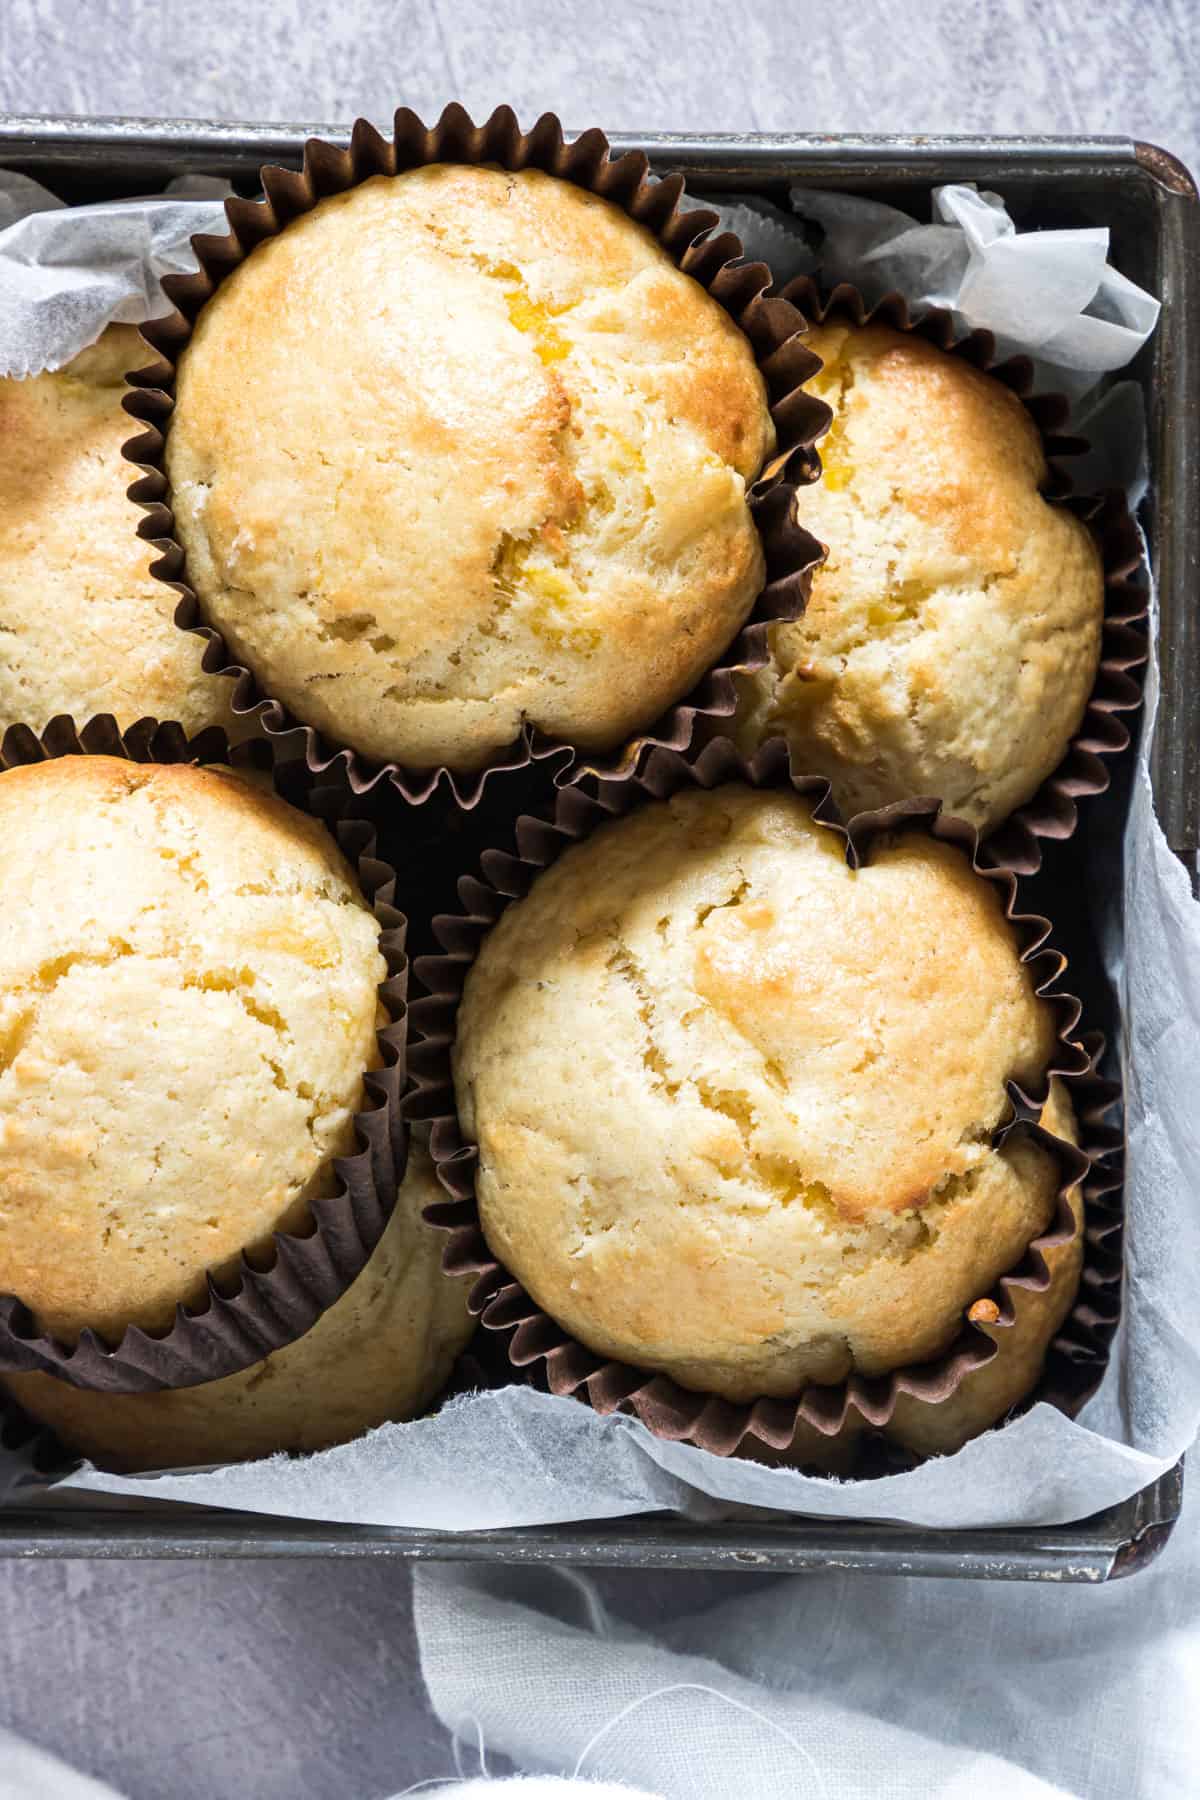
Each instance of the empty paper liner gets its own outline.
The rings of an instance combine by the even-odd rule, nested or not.
[[[376,857],[372,826],[352,816],[345,795],[315,794],[303,763],[277,764],[274,746],[261,741],[230,749],[223,732],[214,727],[189,740],[179,725],[142,721],[123,734],[107,714],[78,729],[68,717],[55,718],[40,736],[22,725],[9,728],[0,747],[2,769],[64,756],[101,755],[146,763],[227,763],[270,770],[279,795],[300,809],[323,817],[352,868],[381,928],[379,946],[389,971],[378,992],[392,1022],[377,1032],[381,1066],[363,1074],[368,1103],[353,1121],[358,1151],[333,1161],[337,1191],[310,1203],[313,1228],[310,1234],[275,1233],[268,1267],[252,1267],[243,1254],[237,1273],[218,1287],[210,1275],[205,1305],[178,1309],[173,1326],[161,1335],[130,1325],[115,1346],[86,1328],[72,1346],[41,1332],[18,1294],[0,1296],[0,1371],[43,1370],[86,1388],[128,1393],[205,1383],[244,1369],[305,1333],[363,1269],[387,1222],[405,1169],[408,1137],[399,1104],[405,1080],[407,969],[405,953],[406,921],[393,905],[394,871]]]
[[[128,377],[136,390],[126,397],[126,408],[145,428],[124,451],[145,472],[129,493],[147,509],[139,532],[161,552],[152,572],[180,594],[176,624],[207,639],[203,668],[232,678],[234,713],[255,715],[259,728],[303,756],[314,774],[341,763],[354,793],[386,780],[410,805],[424,802],[443,784],[459,807],[474,807],[489,776],[543,758],[555,759],[563,774],[576,758],[572,747],[526,726],[515,742],[469,773],[381,764],[327,740],[259,688],[252,672],[234,659],[189,584],[184,552],[176,539],[165,460],[177,367],[202,309],[220,284],[259,245],[326,198],[372,178],[443,162],[538,168],[608,200],[653,234],[675,263],[723,305],[750,343],[767,388],[778,444],[749,494],[766,556],[766,582],[745,624],[719,661],[689,694],[608,757],[586,759],[589,768],[629,768],[647,744],[688,745],[697,716],[729,717],[735,708],[733,673],[762,667],[767,659],[767,626],[801,613],[822,548],[794,519],[795,484],[815,480],[820,468],[813,443],[829,425],[829,407],[802,388],[820,362],[804,345],[805,324],[790,302],[768,293],[773,277],[765,264],[742,262],[742,245],[732,233],[712,234],[719,218],[709,210],[684,211],[682,176],[653,177],[641,151],[614,157],[603,134],[593,130],[568,143],[555,116],[543,115],[529,132],[521,132],[510,108],[500,107],[478,128],[459,105],[451,105],[431,129],[405,108],[396,113],[390,138],[362,119],[355,123],[348,149],[309,139],[300,172],[269,166],[260,171],[265,200],[228,200],[229,235],[195,237],[198,274],[167,277],[163,287],[176,310],[145,325],[143,335],[162,360]]]
[[[515,850],[494,850],[483,857],[481,877],[466,876],[458,884],[462,911],[433,921],[442,954],[417,960],[417,975],[428,996],[414,1000],[410,1113],[431,1121],[431,1151],[449,1199],[426,1214],[447,1233],[446,1269],[477,1276],[470,1304],[488,1329],[507,1333],[509,1360],[538,1385],[586,1399],[597,1411],[632,1410],[656,1435],[686,1440],[719,1454],[742,1453],[828,1466],[879,1433],[908,1450],[921,1448],[922,1427],[932,1411],[966,1403],[973,1387],[1013,1373],[1005,1354],[1031,1310],[1059,1327],[1039,1378],[1040,1348],[1025,1385],[990,1415],[997,1418],[1036,1384],[1036,1396],[1073,1411],[1098,1382],[1118,1313],[1120,1277],[1119,1137],[1102,1124],[1118,1092],[1094,1072],[1101,1043],[1078,1035],[1080,1004],[1060,986],[1067,959],[1051,944],[1048,919],[1018,910],[1019,882],[1012,868],[981,854],[976,831],[926,799],[904,802],[840,823],[824,779],[794,774],[783,740],[772,740],[746,761],[728,740],[716,739],[694,757],[656,749],[632,778],[558,791],[551,816],[518,820]],[[968,1308],[960,1335],[945,1355],[883,1376],[806,1387],[798,1398],[738,1403],[686,1389],[667,1376],[605,1359],[586,1348],[544,1313],[492,1254],[481,1227],[474,1187],[478,1150],[459,1134],[451,1061],[458,1005],[478,948],[511,899],[526,895],[541,870],[603,822],[691,785],[710,789],[732,780],[764,788],[788,786],[813,800],[813,820],[839,838],[852,868],[869,861],[874,840],[900,830],[921,830],[962,850],[979,878],[995,887],[1039,996],[1054,1010],[1058,1042],[1037,1092],[1006,1084],[1011,1113],[992,1141],[1024,1132],[1052,1153],[1063,1171],[1055,1215],[1016,1266]],[[1039,1123],[1052,1076],[1067,1084],[1076,1112],[1082,1148],[1050,1135]],[[1083,1238],[1084,1273],[1074,1293],[1073,1259]],[[1078,1220],[1069,1197],[1083,1185],[1083,1220]],[[938,1424],[943,1439],[953,1415],[940,1410]],[[1060,1256],[1071,1283],[1053,1279]]]
[[[1123,494],[1118,488],[1087,497],[1074,493],[1069,463],[1089,449],[1088,440],[1066,433],[1070,407],[1064,395],[1033,393],[1034,365],[1027,355],[998,359],[994,335],[978,328],[960,336],[950,312],[930,308],[913,317],[903,296],[892,292],[870,307],[857,287],[844,282],[825,293],[812,276],[792,280],[782,291],[811,325],[842,317],[857,327],[874,323],[917,335],[1002,382],[1022,403],[1042,437],[1048,468],[1044,497],[1070,510],[1086,523],[1100,552],[1104,578],[1104,617],[1097,675],[1084,714],[1060,761],[1035,792],[990,834],[989,850],[1021,875],[1036,871],[1041,861],[1040,841],[1068,839],[1077,828],[1077,800],[1104,792],[1110,783],[1110,760],[1128,747],[1131,735],[1125,718],[1141,706],[1147,650],[1148,589],[1143,580],[1142,541]]]

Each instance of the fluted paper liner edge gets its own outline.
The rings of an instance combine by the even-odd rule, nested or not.
[[[506,1332],[511,1365],[554,1393],[583,1397],[598,1411],[633,1410],[656,1435],[688,1441],[720,1455],[784,1453],[801,1443],[829,1447],[851,1427],[886,1436],[898,1406],[942,1405],[998,1353],[1015,1322],[1018,1291],[1046,1292],[1052,1279],[1046,1254],[1082,1237],[1083,1271],[1073,1304],[1053,1340],[1035,1395],[1073,1413],[1099,1382],[1119,1313],[1121,1204],[1120,1136],[1103,1122],[1119,1091],[1095,1073],[1103,1040],[1079,1037],[1080,1002],[1059,987],[1067,960],[1050,942],[1050,922],[1043,915],[1018,912],[1018,874],[981,846],[975,828],[942,812],[938,801],[913,799],[841,823],[824,779],[794,773],[784,741],[772,740],[747,761],[728,739],[716,739],[694,757],[657,749],[640,772],[623,780],[559,790],[551,819],[525,816],[516,823],[516,852],[496,850],[484,856],[481,875],[460,880],[461,912],[434,921],[443,954],[417,959],[416,975],[427,996],[413,999],[409,1062],[414,1084],[406,1110],[430,1123],[432,1156],[450,1201],[429,1208],[426,1217],[448,1233],[443,1263],[449,1273],[476,1275],[471,1305],[487,1329]],[[1032,1094],[1009,1082],[1012,1117],[996,1134],[996,1143],[1023,1130],[1057,1158],[1063,1175],[1051,1224],[1029,1246],[1021,1262],[967,1309],[961,1334],[944,1356],[872,1379],[855,1375],[832,1386],[811,1385],[796,1399],[738,1403],[688,1390],[665,1375],[621,1364],[589,1350],[540,1309],[492,1253],[481,1229],[474,1188],[477,1148],[459,1133],[450,1060],[462,987],[480,945],[510,900],[524,895],[542,868],[600,824],[645,801],[666,798],[689,784],[709,789],[731,779],[764,788],[787,785],[813,800],[813,820],[842,837],[852,864],[867,860],[873,840],[894,830],[923,830],[965,852],[977,876],[995,885],[1040,995],[1056,1011],[1057,1047],[1041,1090]],[[1077,1110],[1080,1148],[1044,1131],[1039,1121],[1052,1076],[1065,1082]],[[1081,1189],[1083,1213],[1078,1225],[1067,1196]]]
[[[994,335],[985,329],[957,330],[952,313],[936,307],[912,311],[902,294],[890,292],[870,306],[857,286],[845,281],[826,291],[813,276],[800,276],[781,290],[811,327],[842,318],[857,327],[880,324],[921,337],[1000,381],[1021,401],[1041,435],[1048,471],[1043,491],[1048,500],[1072,512],[1088,527],[1101,557],[1104,585],[1104,612],[1098,672],[1083,714],[1060,760],[1036,791],[988,835],[991,849],[1018,874],[1033,874],[1041,866],[1043,842],[1070,839],[1078,826],[1078,801],[1104,793],[1110,784],[1110,761],[1128,747],[1131,734],[1126,720],[1142,706],[1147,658],[1149,589],[1143,580],[1144,556],[1140,535],[1123,493],[1115,488],[1087,496],[1075,493],[1070,462],[1091,448],[1086,438],[1066,434],[1070,404],[1063,394],[1034,393],[1034,363],[1026,354],[999,359]]]
[[[9,728],[0,744],[0,770],[70,755],[108,755],[143,763],[267,764],[280,796],[325,822],[345,855],[381,927],[379,945],[388,969],[378,991],[392,1021],[377,1033],[381,1064],[363,1075],[368,1104],[353,1119],[357,1151],[332,1161],[338,1189],[311,1204],[312,1234],[274,1233],[270,1267],[252,1268],[243,1255],[237,1275],[218,1289],[210,1276],[207,1303],[193,1308],[178,1307],[171,1330],[157,1335],[129,1325],[114,1347],[86,1328],[74,1347],[40,1331],[18,1295],[0,1294],[0,1372],[44,1371],[86,1388],[121,1394],[198,1385],[241,1371],[304,1334],[361,1272],[387,1224],[406,1165],[409,1132],[400,1107],[406,1076],[407,1000],[406,918],[393,906],[395,871],[377,857],[374,830],[347,810],[346,797],[330,789],[313,796],[302,764],[280,762],[274,745],[262,740],[230,748],[224,732],[214,726],[190,739],[179,724],[143,720],[123,733],[109,714],[78,727],[67,717],[56,718],[39,734],[20,724]]]
[[[655,744],[684,749],[694,737],[696,717],[729,718],[737,702],[733,677],[766,665],[768,625],[800,616],[823,547],[797,523],[792,502],[797,483],[817,479],[820,464],[814,446],[832,416],[827,405],[803,389],[821,363],[803,343],[806,326],[789,302],[770,292],[773,277],[766,264],[744,262],[741,241],[729,232],[714,233],[718,215],[705,209],[683,211],[683,177],[653,177],[642,151],[613,156],[603,133],[593,129],[567,143],[557,117],[546,113],[524,133],[510,108],[501,106],[478,128],[460,106],[450,105],[431,129],[403,107],[396,112],[389,139],[362,118],[354,123],[348,148],[310,138],[300,172],[267,165],[260,171],[265,200],[228,200],[229,234],[193,238],[199,273],[166,277],[162,287],[176,310],[141,329],[160,362],[130,374],[125,408],[144,428],[123,450],[144,472],[128,493],[147,510],[138,532],[160,552],[150,571],[180,595],[174,622],[206,640],[203,669],[232,679],[234,714],[255,716],[256,727],[302,754],[315,775],[339,762],[355,794],[388,780],[408,804],[423,804],[444,784],[457,806],[476,806],[489,777],[545,758],[557,763],[560,781],[588,772],[629,770]],[[749,341],[767,389],[778,441],[776,452],[749,492],[765,555],[767,580],[740,632],[694,689],[611,754],[591,757],[526,725],[518,739],[470,773],[378,763],[345,746],[337,746],[260,689],[250,669],[234,659],[188,584],[184,551],[175,536],[165,458],[177,364],[203,307],[223,280],[259,245],[325,198],[380,174],[391,175],[436,162],[495,163],[512,171],[535,166],[614,203],[653,234],[674,261],[722,305]]]

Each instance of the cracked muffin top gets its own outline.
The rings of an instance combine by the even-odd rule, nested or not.
[[[916,336],[883,327],[828,324],[813,331],[809,341],[826,366],[810,386],[835,409],[832,429],[821,445],[824,479],[797,495],[798,517],[830,550],[801,621],[773,628],[771,663],[740,681],[738,740],[746,751],[775,734],[786,734],[804,770],[828,776],[844,814],[913,796],[938,796],[950,810],[986,831],[1028,800],[1061,760],[1093,689],[1100,653],[1104,598],[1100,556],[1086,525],[1038,492],[1047,470],[1039,432],[1025,407],[1001,382]]]
[[[737,633],[764,581],[764,559],[745,493],[775,445],[766,394],[748,342],[720,305],[675,266],[651,235],[611,204],[540,172],[438,165],[370,181],[326,200],[254,250],[204,307],[180,364],[166,454],[177,533],[203,611],[266,691],[341,745],[413,767],[479,768],[528,723],[589,750],[613,748],[688,691]]]
[[[455,1087],[464,1134],[480,1145],[476,1193],[490,1247],[546,1312],[593,1350],[734,1400],[793,1395],[808,1381],[837,1382],[854,1370],[869,1376],[942,1353],[960,1331],[965,1310],[1015,1264],[1055,1214],[1058,1162],[1020,1132],[995,1149],[992,1135],[1009,1113],[1005,1082],[1037,1085],[1056,1042],[1053,1012],[1036,994],[995,891],[956,849],[914,832],[878,845],[864,869],[849,868],[840,836],[815,824],[800,796],[733,785],[649,804],[568,849],[501,918],[482,944],[459,1006]],[[1058,1135],[1074,1137],[1069,1100],[1054,1084],[1044,1123]]]
[[[101,756],[72,756],[0,774],[0,829],[5,845],[6,902],[0,922],[0,1291],[21,1297],[41,1327],[72,1343],[86,1324],[111,1337],[132,1322],[150,1330],[170,1327],[177,1305],[203,1302],[206,1271],[228,1272],[243,1249],[256,1250],[277,1230],[304,1227],[309,1200],[332,1190],[330,1158],[354,1149],[352,1115],[362,1107],[362,1072],[377,1063],[378,984],[386,975],[377,925],[335,844],[317,823],[230,773],[192,766],[141,765]]]
[[[303,1336],[245,1370],[204,1385],[135,1394],[109,1394],[79,1389],[51,1375],[35,1373],[0,1376],[0,1386],[32,1416],[50,1426],[66,1446],[119,1471],[157,1469],[255,1458],[281,1451],[309,1453],[350,1439],[385,1422],[418,1414],[441,1390],[475,1325],[466,1308],[470,1282],[445,1276],[440,1265],[444,1236],[422,1220],[422,1208],[444,1197],[426,1154],[414,1146],[396,1204],[372,1257],[358,1277]]]
[[[56,715],[66,713],[81,723],[100,713],[113,713],[123,730],[144,717],[179,721],[190,735],[213,723],[237,731],[229,707],[233,683],[202,672],[203,643],[174,628],[175,594],[148,573],[155,552],[135,535],[139,511],[125,496],[135,472],[121,454],[131,426],[121,406],[125,372],[146,362],[146,353],[134,326],[113,326],[62,369],[23,379],[0,379],[0,695],[0,730],[20,722],[39,732]]]

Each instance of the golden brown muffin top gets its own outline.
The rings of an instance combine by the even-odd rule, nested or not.
[[[490,1246],[549,1314],[593,1349],[735,1398],[795,1393],[804,1382],[884,1370],[938,1353],[956,1335],[964,1308],[1016,1262],[1053,1214],[1058,1165],[1029,1142],[994,1149],[991,1136],[1007,1113],[1006,1081],[1037,1082],[1055,1044],[1053,1011],[1036,995],[995,891],[954,848],[915,833],[878,846],[866,868],[851,870],[837,835],[816,825],[799,796],[731,786],[648,805],[570,849],[497,921],[468,977],[459,1014],[454,1077],[464,1132],[479,1143],[478,1197]],[[1052,1111],[1069,1135],[1070,1102],[1056,1093]]]
[[[255,249],[205,306],[181,362],[166,455],[177,528],[203,608],[264,687],[334,739],[381,760],[471,769],[515,738],[524,720],[588,748],[613,747],[688,690],[738,631],[762,582],[764,560],[745,494],[775,442],[765,390],[748,343],[721,307],[618,208],[540,172],[439,165],[367,182],[325,201]]]
[[[125,372],[146,364],[149,355],[133,326],[113,326],[61,370],[22,379],[0,379],[0,694],[0,730],[15,722],[40,730],[58,713],[83,721],[109,711],[123,728],[144,717],[179,721],[190,734],[216,723],[237,734],[229,706],[233,683],[201,673],[202,643],[173,625],[177,596],[147,573],[155,552],[135,536],[141,512],[125,495],[136,472],[120,453],[132,429],[121,404]]]
[[[1031,796],[1062,758],[1095,683],[1103,617],[1103,578],[1098,550],[1082,521],[1038,492],[1047,471],[1041,440],[1029,412],[1003,383],[920,337],[883,327],[831,323],[813,330],[809,343],[826,365],[811,386],[834,407],[834,426],[822,443],[823,479],[797,496],[798,517],[830,549],[803,619],[772,631],[772,663],[741,682],[740,740],[746,749],[779,732],[787,735],[802,768],[831,778],[838,803],[846,813],[917,795],[941,797],[951,812],[991,829]]]
[[[0,1290],[23,1298],[42,1328],[72,1341],[85,1324],[111,1336],[132,1322],[153,1330],[170,1326],[176,1305],[204,1299],[205,1271],[227,1269],[245,1247],[261,1247],[273,1231],[304,1225],[309,1199],[329,1190],[330,1159],[353,1148],[352,1116],[362,1105],[362,1072],[377,1062],[378,983],[385,977],[378,927],[337,847],[318,824],[227,772],[184,765],[141,765],[101,756],[77,755],[0,774],[0,834],[5,845],[6,904],[0,923]]]

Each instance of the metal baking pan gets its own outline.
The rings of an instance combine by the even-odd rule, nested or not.
[[[860,191],[921,212],[931,186],[955,179],[999,187],[1021,226],[1109,225],[1115,265],[1166,302],[1158,331],[1127,373],[1144,387],[1150,417],[1152,494],[1148,525],[1160,606],[1161,701],[1153,770],[1157,809],[1170,842],[1200,890],[1200,420],[1189,400],[1200,388],[1200,205],[1188,171],[1166,151],[1126,139],[741,135],[700,137],[650,135],[613,137],[617,149],[644,148],[658,170],[680,169],[698,189],[782,195],[801,184]],[[1161,1551],[1181,1508],[1181,1467],[1122,1504],[1070,1527],[945,1531],[790,1517],[701,1524],[661,1517],[465,1534],[331,1525],[151,1503],[90,1505],[29,1497],[0,1510],[0,1557],[129,1557],[386,1556],[778,1572],[828,1568],[910,1575],[1095,1582],[1126,1576]],[[201,172],[226,177],[249,193],[264,161],[297,166],[308,135],[346,142],[345,126],[0,116],[0,166],[30,173],[71,203],[156,191],[175,174]]]

